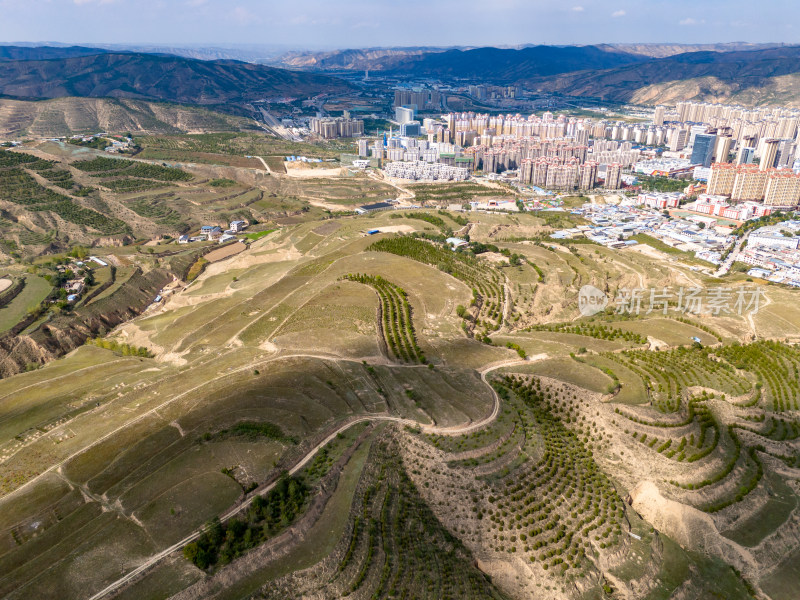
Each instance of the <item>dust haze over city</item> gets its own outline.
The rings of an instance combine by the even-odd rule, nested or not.
[[[800,19],[791,2],[700,1],[442,2],[147,0],[0,0],[0,550],[0,598],[45,600],[272,599],[795,600],[800,581]]]

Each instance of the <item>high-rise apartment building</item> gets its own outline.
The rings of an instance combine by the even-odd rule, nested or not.
[[[580,190],[589,190],[593,188],[597,178],[598,164],[593,161],[589,161],[580,166],[579,173],[579,179],[578,186]]]
[[[621,180],[622,168],[620,164],[616,163],[607,166],[606,171],[606,175],[604,187],[607,189],[617,190],[621,187]]]
[[[415,112],[414,108],[406,106],[399,106],[395,108],[395,120],[400,124],[407,123],[414,120]]]
[[[800,198],[800,177],[791,171],[787,172],[778,171],[769,174],[764,195],[764,204],[772,206],[784,206],[788,207],[797,205]]]
[[[759,165],[762,171],[775,167],[780,143],[779,139],[772,138],[763,140]]]
[[[737,154],[736,165],[747,164],[752,164],[754,159],[755,153],[755,148],[747,146],[741,146]]]
[[[691,163],[705,167],[710,167],[714,154],[717,138],[715,134],[698,133],[695,137],[691,157]]]
[[[665,106],[657,106],[654,113],[653,124],[657,126],[660,126],[664,124],[665,110]]]
[[[730,153],[732,148],[733,138],[728,136],[722,136],[717,138],[716,145],[714,152],[714,161],[718,163],[725,163],[729,162]]]
[[[722,163],[716,163],[711,168],[711,173],[708,181],[707,188],[708,194],[714,195],[732,196],[736,176],[739,170],[735,165]]]
[[[732,200],[745,201],[759,201],[763,199],[765,191],[767,179],[767,173],[758,169],[745,169],[737,173],[731,196]]]
[[[334,139],[340,137],[355,137],[363,135],[364,131],[364,121],[360,119],[353,119],[345,117],[328,117],[322,118],[316,117],[309,120],[309,129],[324,139]]]
[[[688,130],[684,129],[676,129],[678,130],[673,130],[669,141],[669,149],[674,152],[679,151],[686,147],[690,134]]]

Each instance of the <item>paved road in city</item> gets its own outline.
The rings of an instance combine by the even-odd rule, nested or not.
[[[735,247],[721,265],[717,271],[713,273],[713,277],[720,277],[728,273],[736,259],[740,253],[745,242],[749,236],[749,231],[742,238],[742,239],[735,242]]]

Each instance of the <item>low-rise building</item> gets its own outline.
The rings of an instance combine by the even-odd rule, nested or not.
[[[365,214],[371,212],[393,209],[394,208],[394,204],[390,202],[387,201],[383,202],[379,202],[361,206],[356,208],[355,211],[358,214]]]
[[[206,237],[210,241],[219,239],[223,234],[223,230],[218,226],[205,226],[200,230]]]
[[[685,194],[678,192],[665,192],[661,193],[655,192],[641,193],[637,197],[637,204],[644,205],[650,208],[654,208],[660,210],[671,208],[676,208],[680,205],[680,201],[685,198]]]
[[[797,250],[800,245],[800,237],[794,236],[787,236],[779,231],[771,230],[765,230],[768,228],[762,228],[751,233],[748,239],[748,248],[781,248]]]

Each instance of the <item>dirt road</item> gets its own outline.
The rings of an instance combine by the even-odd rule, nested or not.
[[[503,367],[530,362],[525,360],[510,360],[493,364],[480,371],[481,379],[491,390],[493,397],[493,409],[490,415],[480,421],[450,428],[422,425],[413,420],[387,415],[370,415],[353,418],[340,425],[302,457],[288,472],[291,476],[302,470],[322,448],[332,441],[338,435],[356,424],[366,422],[390,422],[420,428],[423,432],[444,435],[463,435],[484,427],[496,419],[500,409],[500,398],[487,380],[487,375],[491,372]],[[89,600],[98,600],[112,593],[152,567],[165,558],[197,539],[207,530],[203,526],[171,546],[152,556],[136,568],[91,597]],[[221,521],[227,520],[247,509],[256,496],[263,495],[272,490],[277,483],[276,481],[257,490],[245,501],[220,516]],[[292,355],[283,358],[301,357],[331,358],[312,355]]]

